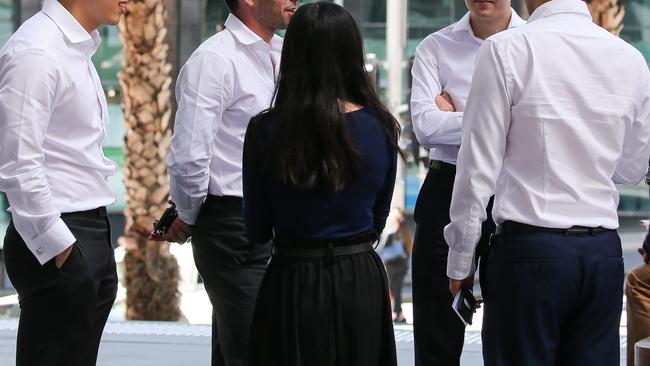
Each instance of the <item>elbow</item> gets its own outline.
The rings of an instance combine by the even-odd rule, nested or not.
[[[638,169],[627,171],[618,171],[614,173],[612,179],[615,184],[628,185],[632,186],[636,185],[642,181],[645,176],[648,168],[644,165],[643,167]]]
[[[419,144],[425,147],[430,149],[432,147],[429,141],[431,136],[425,131],[423,127],[423,123],[420,118],[413,114],[412,119],[412,124],[414,133]]]

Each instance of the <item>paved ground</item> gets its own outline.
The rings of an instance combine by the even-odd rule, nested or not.
[[[210,366],[210,329],[208,325],[195,325],[175,323],[151,322],[110,322],[106,328],[99,355],[98,366]],[[14,366],[15,334],[17,327],[17,322],[13,319],[0,320],[0,366]],[[410,366],[414,364],[413,357],[413,338],[411,326],[401,326],[396,332],[399,366]],[[461,365],[466,366],[482,366],[480,333],[476,331],[467,331],[465,345]],[[624,347],[625,338],[621,338],[621,343]],[[626,365],[623,358],[620,365]],[[621,348],[622,356],[624,356],[624,348]]]

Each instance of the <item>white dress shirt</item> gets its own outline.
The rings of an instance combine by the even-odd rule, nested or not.
[[[279,63],[283,39],[276,35],[269,44],[244,25],[237,17],[230,14],[225,23],[225,29],[208,39],[196,50],[183,67],[178,78],[176,90],[178,105],[168,164],[171,181],[171,196],[177,206],[180,218],[187,224],[194,224],[207,194],[242,197],[242,163],[243,145],[246,129],[251,118],[270,106],[276,79],[276,67]]]
[[[457,22],[425,38],[417,47],[412,72],[411,111],[413,128],[419,143],[429,149],[429,159],[455,164],[461,140],[461,125],[469,91],[477,53],[484,41],[475,36],[470,24],[470,12]],[[456,112],[441,112],[434,99],[444,91],[447,92],[453,100]],[[525,23],[513,9],[508,28],[516,27]]]
[[[618,227],[617,208],[619,199],[615,183],[636,184],[642,179],[648,165],[650,130],[650,75],[644,57],[633,47],[594,24],[585,3],[579,0],[553,0],[536,9],[526,25],[500,33],[488,39],[479,52],[476,69],[464,117],[463,134],[451,206],[451,224],[445,228],[445,238],[450,247],[447,273],[450,278],[463,279],[473,272],[473,253],[481,233],[481,222],[486,219],[485,208],[490,196],[495,194],[493,216],[497,225],[507,220],[549,228],[566,228],[576,225],[614,229]]]
[[[60,213],[82,211],[108,205],[116,200],[107,182],[107,177],[115,172],[117,166],[103,155],[102,145],[106,138],[108,117],[106,101],[100,80],[91,59],[101,40],[96,30],[89,34],[57,0],[46,0],[42,11],[25,22],[0,50],[0,191],[6,192],[16,229],[41,264],[45,263],[71,245],[76,239],[60,217]]]

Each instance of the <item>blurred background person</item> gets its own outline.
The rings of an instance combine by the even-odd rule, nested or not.
[[[400,208],[393,208],[389,216],[387,226],[385,233],[384,245],[379,252],[381,258],[384,263],[388,276],[390,290],[392,299],[393,319],[394,323],[406,323],[406,319],[402,311],[402,291],[407,273],[408,273],[409,261],[412,251],[413,244],[412,231],[405,218],[404,211]]]
[[[396,365],[396,354],[388,293],[388,284],[383,265],[372,244],[383,229],[389,212],[395,179],[400,125],[381,103],[365,71],[361,36],[354,19],[343,7],[331,3],[319,2],[299,7],[287,30],[274,106],[250,122],[245,140],[243,166],[244,198],[244,218],[249,238],[257,244],[273,239],[273,255],[259,291],[251,332],[250,355],[251,365],[354,365],[361,366]]]
[[[644,264],[628,273],[625,288],[626,299],[627,329],[627,366],[634,366],[635,356],[635,343],[650,336],[650,232],[648,232],[644,241],[643,246],[638,251],[642,258]],[[642,226],[646,231],[648,231],[648,221],[643,219]],[[646,182],[648,182],[648,174],[646,174]]]

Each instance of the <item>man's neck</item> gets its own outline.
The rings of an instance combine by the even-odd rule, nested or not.
[[[72,15],[87,32],[90,33],[96,29],[98,25],[93,24],[88,18],[84,11],[83,7],[82,2],[69,0],[58,0],[61,5]]]
[[[272,39],[275,34],[275,29],[273,29],[263,26],[252,14],[244,12],[238,12],[233,14],[248,28],[254,33],[264,40],[265,42],[270,44]]]
[[[528,13],[532,15],[532,14],[537,8],[545,3],[552,1],[550,0],[526,0],[526,4],[528,12]]]
[[[512,13],[509,13],[508,16],[504,16],[495,21],[496,20],[490,19],[483,19],[473,16],[470,12],[470,24],[475,36],[479,38],[484,40],[497,33],[503,31],[507,29],[512,17]]]

